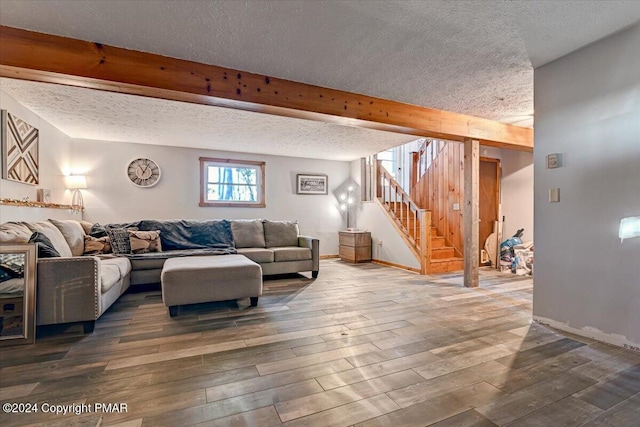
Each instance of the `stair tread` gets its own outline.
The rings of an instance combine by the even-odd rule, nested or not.
[[[431,262],[434,263],[434,262],[438,263],[442,262],[459,261],[463,261],[463,258],[459,257],[451,257],[449,258],[431,259]]]

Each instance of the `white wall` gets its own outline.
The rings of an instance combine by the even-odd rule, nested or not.
[[[420,264],[389,220],[383,211],[383,208],[376,202],[364,202],[362,208],[358,222],[358,228],[372,232],[372,258],[375,260],[380,260],[392,263],[397,265],[416,269],[420,270]]]
[[[263,218],[275,220],[299,220],[301,233],[319,238],[321,254],[338,254],[338,231],[344,227],[336,199],[332,194],[333,190],[349,178],[350,164],[345,162],[237,153],[142,144],[109,142],[88,140],[74,140],[72,158],[74,167],[86,174],[88,188],[83,191],[86,210],[84,216],[86,220],[105,223],[131,221],[141,219],[154,219]],[[212,157],[266,161],[266,208],[227,208],[199,207],[199,157]],[[136,157],[147,157],[154,160],[161,167],[162,175],[159,183],[152,188],[139,188],[130,183],[125,172],[127,164]],[[295,195],[297,173],[328,173],[329,195]]]
[[[501,186],[501,202],[502,214],[505,219],[503,226],[503,240],[513,236],[520,227],[525,229],[522,238],[524,242],[534,240],[534,176],[533,153],[501,149],[501,167],[502,171]]]
[[[380,260],[406,267],[420,269],[420,264],[385,214],[382,208],[376,201],[361,203],[357,210],[357,220],[356,224],[358,229],[370,231],[372,236],[372,258],[375,260]],[[360,160],[351,162],[351,178],[359,185],[361,185],[361,167]]]
[[[69,191],[65,189],[63,176],[70,173],[70,157],[71,139],[66,135],[37,115],[20,104],[10,96],[0,89],[0,108],[8,110],[12,114],[34,126],[39,130],[39,175],[40,183],[36,186],[8,180],[0,179],[0,198],[22,199],[27,197],[32,201],[37,201],[37,188],[52,189],[52,203],[70,203],[71,195]],[[4,217],[0,221],[5,221]],[[2,167],[0,163],[0,171]]]
[[[621,345],[640,347],[640,238],[630,239],[621,243],[617,236],[620,218],[640,215],[640,55],[640,25],[630,29],[584,48],[536,70],[534,74],[536,127],[534,156],[535,182],[535,238],[534,317],[553,326]],[[545,169],[545,156],[551,153],[562,153],[564,165],[558,169]],[[560,203],[548,203],[549,188],[560,188]]]

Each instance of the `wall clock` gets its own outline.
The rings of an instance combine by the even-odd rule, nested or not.
[[[127,175],[130,181],[135,185],[141,187],[151,187],[158,183],[161,175],[161,171],[158,165],[154,161],[147,158],[138,158],[133,160],[128,164],[127,171]]]

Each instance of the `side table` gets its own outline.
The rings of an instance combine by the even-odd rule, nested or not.
[[[353,263],[367,262],[371,262],[371,233],[367,231],[339,231],[339,255],[342,261]]]

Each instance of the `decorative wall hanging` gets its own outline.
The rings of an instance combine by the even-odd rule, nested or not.
[[[1,137],[2,153],[2,178],[18,182],[34,185],[39,185],[39,130],[6,110],[1,110],[1,129],[2,133]]]
[[[327,175],[305,174],[297,174],[297,194],[301,194],[324,195],[328,194],[328,179]]]

